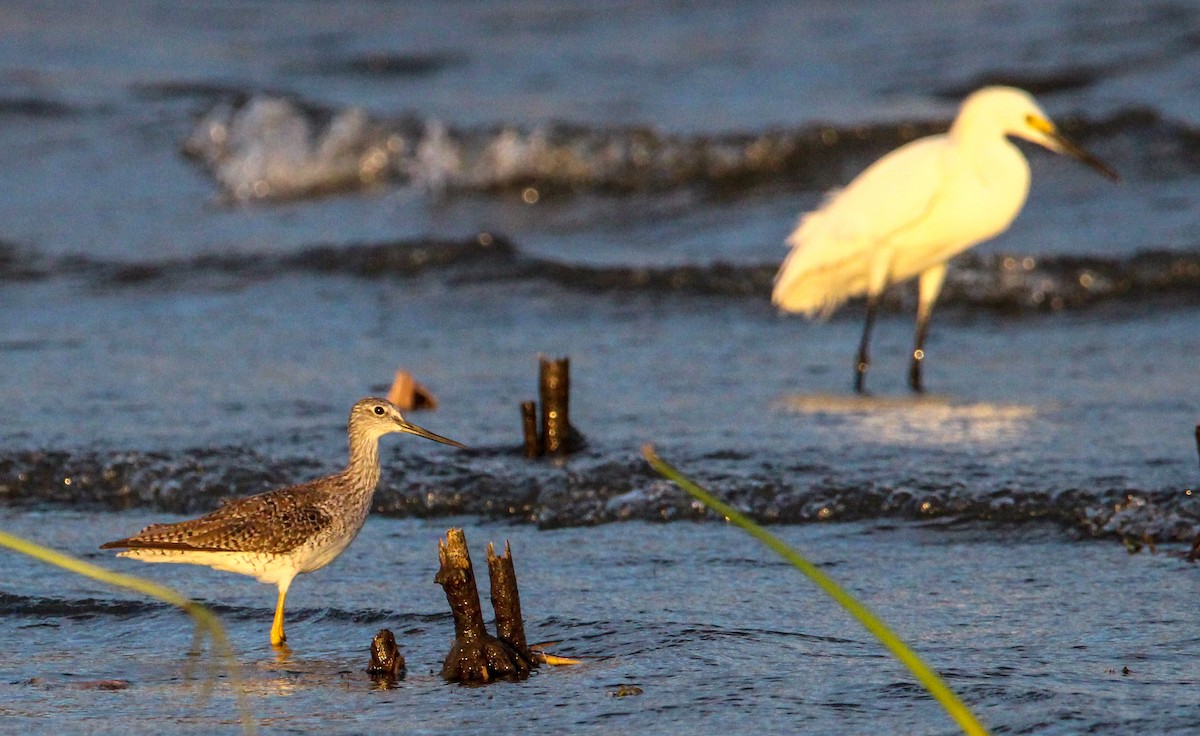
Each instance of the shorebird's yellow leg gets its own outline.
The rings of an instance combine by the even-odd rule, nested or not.
[[[284,631],[284,607],[287,590],[287,587],[280,587],[277,605],[272,628],[270,634],[272,646],[278,647],[284,645],[286,638]]]

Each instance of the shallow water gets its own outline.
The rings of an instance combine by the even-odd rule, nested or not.
[[[0,13],[0,516],[3,528],[168,582],[216,605],[233,632],[266,731],[562,731],[951,733],[951,724],[865,636],[774,561],[703,511],[644,465],[643,442],[807,551],[899,628],[999,733],[1186,733],[1195,718],[1193,637],[1177,631],[1188,618],[1191,566],[1177,558],[1200,529],[1196,489],[1200,335],[1200,151],[1195,8],[1171,2],[742,3],[702,8],[637,4],[513,3],[250,4],[173,7],[138,1],[103,25],[81,4],[8,3]],[[770,283],[797,215],[890,147],[945,125],[964,92],[992,80],[1023,84],[1068,131],[1123,173],[1115,186],[1075,163],[1029,149],[1034,181],[1027,208],[1008,232],[954,261],[932,325],[924,397],[906,392],[913,291],[895,289],[876,328],[868,398],[849,393],[863,308],[850,304],[825,324],[778,316],[769,304]],[[202,705],[198,674],[188,672],[189,627],[179,614],[0,555],[0,730],[211,732],[235,715],[226,690]],[[405,437],[384,439],[384,478],[364,536],[332,567],[301,579],[292,595],[294,654],[281,664],[262,646],[273,600],[270,589],[206,570],[115,561],[94,548],[151,522],[340,468],[348,407],[360,396],[385,391],[396,368],[408,368],[442,403],[414,421],[473,447],[467,453]],[[481,690],[445,687],[433,676],[451,626],[432,576],[433,540],[451,524],[466,523],[472,543],[513,538],[531,629],[590,664]],[[518,402],[534,397],[537,354],[572,357],[572,420],[589,440],[586,450],[556,464],[521,459]],[[399,634],[414,673],[398,691],[374,692],[361,675],[371,634],[383,625]],[[128,690],[80,689],[81,681],[128,679]],[[1159,554],[1128,555],[1120,542],[1158,545]],[[634,699],[608,696],[623,681],[646,690]]]
[[[480,559],[485,541],[512,541],[531,638],[560,641],[555,651],[587,659],[579,668],[543,668],[527,682],[472,689],[444,686],[435,675],[454,629],[436,584],[436,539],[449,522],[373,518],[354,545],[334,565],[298,580],[289,599],[290,656],[281,662],[266,644],[274,590],[244,579],[193,568],[137,566],[137,572],[181,586],[216,607],[230,630],[255,711],[266,732],[523,732],[552,727],[575,733],[713,731],[952,733],[951,723],[865,633],[755,543],[723,524],[631,524],[547,531],[467,521],[468,539]],[[1018,530],[970,525],[889,525],[871,522],[777,529],[882,615],[931,662],[998,733],[1127,733],[1135,729],[1187,730],[1200,703],[1193,687],[1199,641],[1189,625],[1191,565],[1165,555],[1128,555],[1119,545],[1079,543],[1046,526]],[[38,567],[9,566],[0,624],[7,646],[31,656],[8,660],[0,673],[6,729],[85,729],[97,733],[210,732],[236,712],[224,686],[202,703],[203,664],[182,656],[192,639],[185,615]],[[5,514],[4,528],[42,538],[78,554],[99,558],[93,545],[161,515]],[[384,626],[397,634],[411,674],[393,691],[376,691],[364,672],[371,635]],[[123,679],[129,687],[113,692],[85,690],[84,682]],[[643,688],[639,696],[612,697],[622,683]]]

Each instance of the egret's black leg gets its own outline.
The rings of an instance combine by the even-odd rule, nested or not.
[[[922,377],[922,367],[925,356],[924,348],[929,320],[927,314],[919,316],[914,347],[912,354],[909,375],[909,383],[912,390],[918,393],[924,393]]]
[[[865,393],[864,385],[866,372],[869,365],[868,348],[874,320],[879,307],[880,295],[868,295],[867,310],[864,328],[857,356],[855,367],[855,391],[860,394]]]
[[[914,392],[923,393],[922,367],[925,356],[925,344],[928,326],[933,306],[941,289],[946,271],[946,263],[933,266],[920,274],[918,292],[917,326],[914,347],[911,357],[909,380],[910,387]]]

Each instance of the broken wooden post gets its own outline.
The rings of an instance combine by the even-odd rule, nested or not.
[[[387,629],[382,629],[374,637],[371,646],[371,656],[367,671],[372,680],[385,689],[393,687],[398,679],[403,679],[406,673],[405,659],[399,650],[392,632]]]
[[[538,408],[536,403],[531,401],[522,402],[521,407],[524,455],[530,458],[540,457],[544,455],[561,456],[580,450],[587,443],[582,434],[572,426],[569,417],[569,358],[560,358],[552,361],[543,356],[539,356],[539,374],[540,436],[538,432]]]
[[[492,542],[487,545],[487,557],[490,582],[491,602],[494,611],[498,638],[523,655],[526,659],[533,660],[534,656],[527,644],[516,576],[510,546],[506,540],[505,548],[503,556],[496,556]]]
[[[404,370],[398,370],[395,374],[393,383],[387,395],[388,400],[402,411],[435,410],[438,405],[437,399],[408,372]]]
[[[544,453],[551,455],[563,455],[569,452],[570,427],[569,422],[569,358],[564,357],[551,361],[544,357],[539,357],[539,398],[541,406],[542,430],[542,442]]]
[[[529,658],[486,632],[473,570],[463,531],[459,529],[449,529],[444,542],[439,540],[440,569],[435,579],[443,587],[455,621],[455,639],[440,671],[444,679],[466,683],[487,683],[499,677],[525,678],[530,674],[532,664]]]
[[[541,439],[538,433],[537,403],[533,401],[523,401],[520,406],[522,421],[524,456],[533,459],[540,457],[542,453],[542,446]]]

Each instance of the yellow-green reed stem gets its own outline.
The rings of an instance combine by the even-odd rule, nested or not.
[[[115,586],[130,589],[179,607],[191,616],[195,622],[198,636],[206,634],[212,637],[214,651],[225,661],[235,692],[244,734],[255,734],[255,726],[249,707],[234,653],[224,630],[216,616],[204,606],[170,588],[140,577],[114,572],[52,549],[0,530],[0,545],[47,563],[86,577]]]
[[[643,445],[643,454],[652,467],[709,508],[743,529],[798,569],[825,593],[846,610],[887,648],[895,658],[906,666],[966,733],[972,736],[986,736],[987,732],[967,707],[933,670],[874,614],[818,568],[782,541],[684,476],[677,470],[658,457],[652,445]]]

